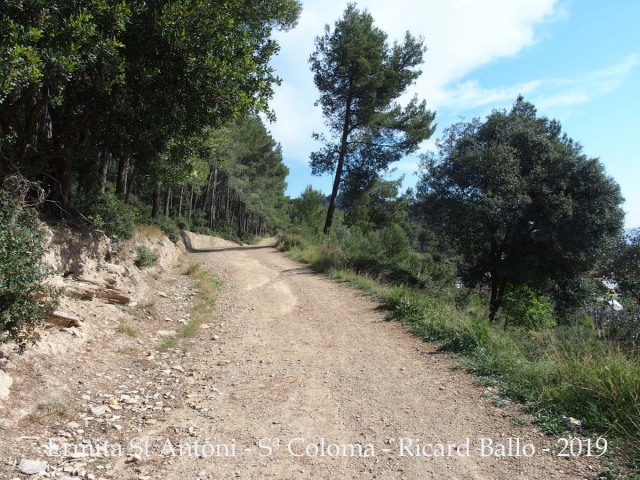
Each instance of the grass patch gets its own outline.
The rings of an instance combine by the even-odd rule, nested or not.
[[[33,412],[26,416],[26,420],[28,423],[37,424],[42,423],[46,420],[52,418],[65,418],[67,411],[66,407],[62,402],[55,400],[38,404]]]
[[[199,330],[201,325],[208,322],[215,307],[221,283],[210,271],[200,268],[199,265],[192,264],[187,267],[186,273],[192,277],[197,290],[198,290],[188,323],[183,326],[175,336],[164,337],[158,349],[165,350],[177,347],[180,341],[195,337]]]
[[[183,275],[194,276],[200,271],[201,268],[200,265],[195,263],[190,263],[187,267]]]
[[[135,227],[136,234],[143,238],[160,239],[165,236],[164,232],[160,227],[156,225],[146,224],[140,224]]]
[[[155,252],[144,246],[138,246],[136,250],[136,257],[134,263],[138,268],[142,268],[151,267],[157,264],[158,256]]]
[[[123,323],[120,323],[116,329],[116,332],[130,337],[138,337],[138,333],[136,329],[130,326]]]
[[[177,337],[175,336],[169,336],[164,338],[163,339],[161,343],[160,342],[159,350],[164,351],[173,348],[177,345],[178,341]]]

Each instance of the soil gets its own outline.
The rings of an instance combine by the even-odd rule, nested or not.
[[[250,247],[214,239],[190,234],[191,252],[183,255],[176,266],[147,278],[146,296],[135,308],[96,304],[94,308],[103,313],[81,327],[82,339],[63,331],[66,347],[61,351],[37,351],[13,358],[5,369],[15,379],[11,394],[0,413],[0,478],[24,478],[17,465],[24,458],[48,461],[47,472],[30,478],[187,479],[578,479],[591,478],[601,467],[596,457],[559,458],[560,440],[543,434],[517,406],[496,398],[494,390],[480,386],[451,359],[431,345],[407,334],[397,323],[387,321],[375,302],[293,261],[275,249],[273,238]],[[195,292],[191,277],[183,274],[190,263],[198,263],[223,281],[215,312],[194,338],[165,351],[158,349],[164,336],[187,321]]]

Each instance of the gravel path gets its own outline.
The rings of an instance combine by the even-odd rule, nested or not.
[[[109,480],[320,479],[578,479],[592,477],[598,467],[596,459],[557,457],[558,440],[542,434],[514,404],[496,401],[495,391],[479,386],[446,355],[403,331],[397,323],[386,321],[374,302],[292,260],[273,248],[273,239],[254,246],[239,247],[222,240],[193,235],[196,251],[188,254],[175,270],[149,276],[145,303],[133,309],[94,303],[80,332],[60,333],[51,337],[61,349],[56,355],[41,347],[7,364],[16,381],[9,402],[0,413],[0,478],[27,478],[18,472],[32,468],[43,473],[29,478]],[[188,263],[197,263],[225,282],[215,312],[194,337],[164,351],[157,350],[163,339],[186,323],[194,292],[190,279],[183,274]]]
[[[196,440],[208,445],[203,459],[178,454],[166,471],[166,478],[215,478],[344,479],[351,478],[446,479],[585,478],[585,464],[542,452],[543,448],[555,449],[557,442],[531,427],[515,427],[512,420],[518,409],[494,407],[482,387],[474,385],[470,376],[454,368],[451,360],[435,351],[433,347],[406,334],[397,324],[386,321],[375,303],[287,258],[266,240],[256,247],[234,248],[192,254],[216,274],[223,273],[228,284],[214,330],[194,351],[188,368],[194,373],[186,387],[198,409],[186,408],[175,410],[168,422],[182,432],[192,427],[192,435],[171,441],[193,446]],[[537,453],[528,458],[519,455],[529,454],[534,447]]]

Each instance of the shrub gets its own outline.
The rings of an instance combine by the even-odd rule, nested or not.
[[[175,221],[171,219],[164,216],[160,216],[156,218],[151,220],[151,223],[159,227],[170,240],[174,243],[178,242],[180,239],[180,230],[177,225]]]
[[[288,251],[297,248],[303,248],[308,243],[303,236],[298,234],[292,233],[284,233],[278,242],[277,246],[280,250],[284,251]]]
[[[538,330],[555,326],[555,321],[553,315],[553,307],[551,303],[537,295],[532,289],[526,286],[517,286],[510,289],[505,296],[503,303],[503,313],[505,317],[505,327],[508,324],[519,326],[532,330]]]
[[[113,193],[108,192],[102,195],[84,197],[78,204],[78,210],[91,221],[95,228],[103,230],[105,234],[115,241],[125,240],[133,237],[135,223],[134,221],[135,215],[133,207],[125,203]]]
[[[0,343],[15,342],[17,351],[22,352],[29,343],[35,343],[39,337],[36,329],[41,326],[48,315],[53,310],[58,291],[43,285],[43,280],[53,272],[40,261],[44,253],[46,233],[34,208],[25,204],[23,195],[16,195],[0,190]]]
[[[408,238],[404,230],[397,224],[392,225],[384,228],[380,234],[380,241],[385,258],[394,263],[399,263],[405,260],[410,255],[410,246]]]
[[[138,268],[151,267],[156,264],[158,259],[158,255],[145,246],[138,246],[136,252],[136,257],[134,263]]]

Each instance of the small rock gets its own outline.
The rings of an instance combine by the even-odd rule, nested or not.
[[[138,403],[138,400],[134,398],[127,395],[123,395],[120,397],[120,401],[126,404],[132,405]]]
[[[123,266],[109,263],[105,263],[104,267],[109,273],[113,274],[117,274],[124,275],[126,272],[126,268]]]
[[[91,413],[96,416],[101,416],[111,411],[111,409],[106,405],[98,405],[100,406],[92,407],[91,409]]]
[[[53,311],[49,317],[48,322],[58,326],[65,327],[81,327],[81,318],[73,314],[57,310]]]
[[[26,459],[22,458],[18,466],[18,470],[22,473],[26,475],[33,475],[45,472],[49,464],[45,461]]]
[[[157,333],[158,336],[163,336],[161,337],[167,336],[171,336],[176,335],[177,332],[173,330],[159,330]]]
[[[4,400],[8,398],[13,381],[12,377],[5,372],[0,369],[0,400]]]
[[[579,430],[582,428],[582,424],[581,420],[576,419],[572,417],[564,416],[563,415],[562,419],[565,424],[565,426],[571,430]]]

